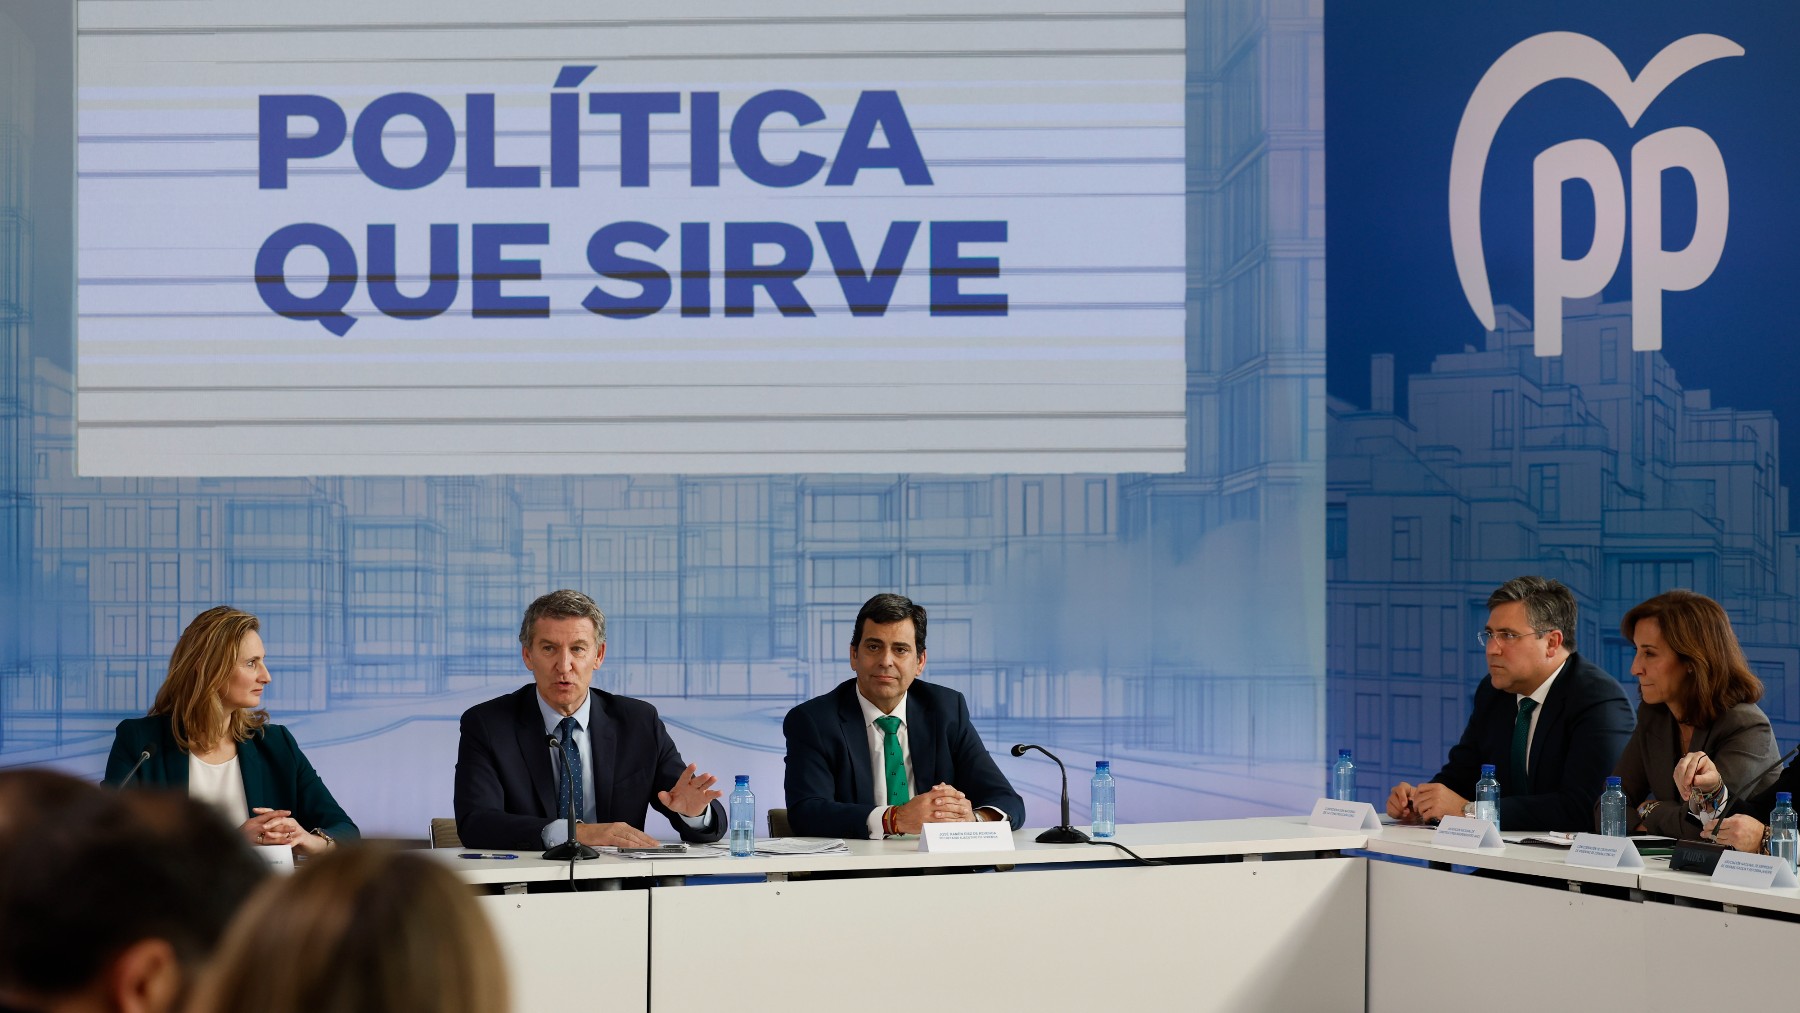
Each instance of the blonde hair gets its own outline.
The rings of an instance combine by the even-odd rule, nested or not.
[[[265,710],[236,709],[227,714],[222,699],[223,687],[238,661],[239,646],[246,634],[259,630],[259,621],[254,615],[222,604],[201,613],[190,622],[172,652],[167,677],[157,693],[149,715],[170,714],[176,744],[189,753],[206,752],[228,735],[238,743],[246,740],[269,720]]]
[[[421,855],[377,845],[335,847],[294,874],[269,881],[238,913],[216,958],[200,982],[189,1013],[320,1013],[507,1013],[510,1003],[505,971],[491,927],[465,885],[440,864]]]

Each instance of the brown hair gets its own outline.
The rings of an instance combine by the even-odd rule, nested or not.
[[[268,721],[267,711],[239,709],[227,714],[222,701],[223,685],[238,661],[239,646],[245,635],[260,628],[256,616],[222,604],[199,614],[187,626],[172,652],[167,677],[157,693],[149,715],[170,714],[176,743],[188,753],[203,752],[218,744],[226,734],[240,743]]]
[[[1672,700],[1689,724],[1708,725],[1737,703],[1755,703],[1761,699],[1764,688],[1747,663],[1726,613],[1715,600],[1691,590],[1675,588],[1629,609],[1621,621],[1621,634],[1629,641],[1635,641],[1634,632],[1639,622],[1652,618],[1659,624],[1665,643],[1689,669],[1689,677]]]
[[[334,848],[290,876],[273,879],[242,908],[197,993],[189,1013],[232,1013],[251,1009],[269,1013],[506,1013],[510,1002],[504,966],[491,927],[466,886],[440,864],[418,854],[367,844]]]

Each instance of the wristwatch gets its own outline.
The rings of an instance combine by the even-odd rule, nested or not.
[[[1473,818],[1475,815],[1475,803],[1471,801],[1464,803],[1462,814],[1465,817]]]

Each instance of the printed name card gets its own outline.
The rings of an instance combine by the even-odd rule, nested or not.
[[[1764,889],[1779,887],[1791,888],[1800,887],[1800,883],[1785,859],[1772,856],[1751,854],[1729,851],[1721,855],[1710,880],[1717,884]]]
[[[275,873],[292,873],[295,869],[293,845],[287,845],[268,845],[258,846],[252,849],[267,865]]]
[[[1636,847],[1628,838],[1605,836],[1589,833],[1576,833],[1565,858],[1566,865],[1608,869],[1644,869],[1644,863]]]
[[[1381,828],[1381,823],[1371,804],[1367,802],[1351,802],[1322,798],[1315,803],[1307,826],[1324,829],[1363,831],[1378,833]]]
[[[1442,819],[1431,843],[1435,846],[1471,850],[1485,848],[1503,848],[1504,844],[1497,827],[1489,821],[1460,816],[1447,816]]]
[[[952,853],[1015,850],[1010,821],[971,823],[931,823],[923,825],[918,850],[933,853]]]

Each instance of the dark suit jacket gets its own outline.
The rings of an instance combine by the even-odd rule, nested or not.
[[[1510,784],[1507,776],[1517,704],[1515,695],[1495,689],[1485,675],[1475,691],[1473,709],[1460,741],[1452,748],[1445,766],[1431,779],[1472,800],[1481,763],[1494,763],[1501,782],[1501,825],[1508,830],[1588,831],[1593,827],[1593,808],[1633,729],[1632,710],[1620,685],[1609,675],[1572,652],[1553,683],[1539,715],[1529,757],[1529,785]]]
[[[467,847],[527,850],[543,848],[543,830],[557,815],[558,786],[534,683],[474,707],[463,713],[453,796],[459,837]],[[686,766],[653,706],[642,701],[592,689],[588,732],[593,766],[584,783],[594,795],[597,823],[624,822],[644,831],[649,807],[663,813],[684,840],[702,843],[719,840],[729,828],[723,807],[714,799],[709,830],[695,830],[657,799],[657,792],[673,787]]]
[[[1684,815],[1685,806],[1673,782],[1673,768],[1682,755],[1678,724],[1665,704],[1639,706],[1636,727],[1613,773],[1621,777],[1630,812],[1628,824],[1636,827],[1635,808],[1651,795],[1663,802],[1644,820],[1645,832],[1680,838],[1699,839],[1702,825]],[[1688,750],[1705,752],[1713,759],[1733,797],[1755,795],[1777,779],[1773,770],[1751,784],[1744,782],[1780,759],[1768,718],[1756,704],[1741,703],[1723,713],[1712,724],[1695,729]]]
[[[239,765],[248,806],[288,810],[306,830],[321,829],[336,840],[351,840],[360,836],[357,827],[343,811],[298,746],[292,734],[282,725],[266,724],[238,746]],[[129,772],[146,746],[154,750],[132,781],[130,786],[161,787],[187,791],[189,784],[189,756],[176,742],[169,714],[124,720],[118,725],[105,772],[105,783],[116,786]]]
[[[787,746],[785,789],[790,824],[797,835],[866,839],[874,795],[868,736],[853,677],[824,695],[792,708],[783,722]],[[973,726],[964,697],[954,690],[919,680],[908,689],[906,704],[908,744],[916,787],[946,782],[958,788],[978,807],[990,807],[1004,812],[1015,829],[1024,825],[1024,802],[994,763]]]

